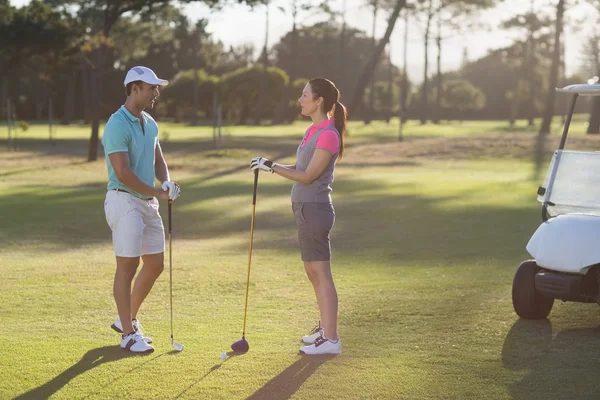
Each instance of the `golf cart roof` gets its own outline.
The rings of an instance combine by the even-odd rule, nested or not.
[[[569,85],[563,88],[556,88],[557,93],[558,92],[576,94],[580,95],[589,96],[600,96],[600,84],[572,84],[574,85]]]

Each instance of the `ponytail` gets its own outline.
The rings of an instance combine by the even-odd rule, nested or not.
[[[340,144],[339,159],[342,159],[344,152],[344,136],[346,128],[347,116],[347,111],[344,105],[340,102],[336,101],[334,108],[334,114],[335,126],[340,135]]]

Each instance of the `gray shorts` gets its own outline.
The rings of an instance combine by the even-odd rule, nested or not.
[[[329,261],[331,258],[330,233],[335,221],[335,212],[332,203],[301,203],[293,202],[292,207],[294,213],[298,231],[298,237],[301,251],[302,261],[306,262],[315,261]]]

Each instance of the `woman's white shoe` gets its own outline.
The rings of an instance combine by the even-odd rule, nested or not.
[[[320,325],[320,321],[318,325],[311,331],[311,333],[302,337],[302,342],[308,345],[315,343],[315,342],[319,336],[320,337],[324,332],[323,328]]]
[[[145,336],[144,335],[141,329],[141,325],[137,319],[133,319],[135,320],[132,320],[132,325],[134,329],[144,337],[144,341],[150,344],[154,341],[150,338]],[[117,318],[110,327],[117,332],[122,334],[123,332],[122,328],[122,324],[119,317],[117,317]]]
[[[332,341],[321,334],[315,341],[315,343],[301,348],[300,351],[305,354],[310,355],[335,354],[341,354],[342,352],[341,340],[339,339],[336,341]]]
[[[149,344],[145,342],[143,336],[137,332],[134,332],[124,337],[122,337],[120,345],[121,348],[131,351],[135,353],[151,353],[154,351],[154,347]]]

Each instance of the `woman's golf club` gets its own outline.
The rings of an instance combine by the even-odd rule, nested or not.
[[[254,172],[253,202],[252,207],[252,213],[250,235],[250,247],[248,259],[248,264],[246,284],[245,302],[243,324],[243,329],[242,338],[231,345],[231,349],[236,353],[240,353],[241,354],[246,353],[249,349],[249,345],[245,337],[246,322],[247,310],[248,298],[249,284],[251,261],[254,226],[257,190],[258,176],[259,172],[258,167]]]
[[[172,270],[173,272],[172,263],[172,201],[169,200],[168,205],[168,225],[169,247],[169,267],[170,277],[169,281],[170,303],[170,329],[172,345],[175,351],[181,352],[184,346],[181,344],[174,341],[173,334],[173,311],[172,288]]]

